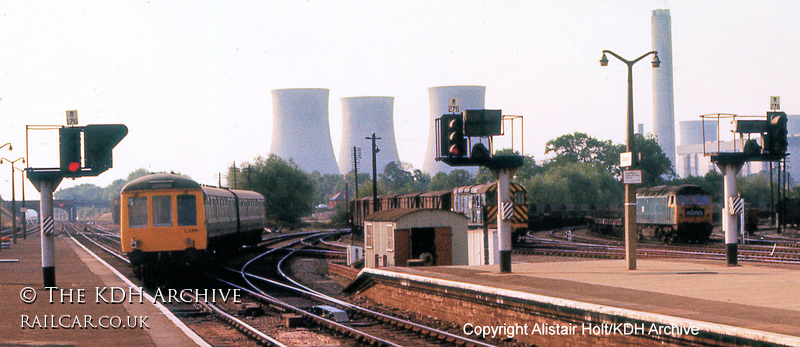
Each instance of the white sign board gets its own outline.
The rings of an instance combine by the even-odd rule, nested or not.
[[[771,96],[770,99],[770,109],[775,110],[779,110],[780,108],[780,97],[778,96]]]
[[[67,125],[77,125],[78,123],[77,110],[68,110],[67,112],[66,110]]]
[[[626,184],[641,184],[642,182],[642,170],[626,170],[624,171],[623,172],[623,183]]]
[[[458,98],[449,98],[448,101],[448,113],[453,113],[453,114],[457,113],[461,113],[460,106],[460,102]]]
[[[622,152],[624,153],[620,153],[620,167],[629,167],[633,166],[633,159],[632,152]]]

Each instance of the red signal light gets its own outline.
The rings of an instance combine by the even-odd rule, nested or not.
[[[454,144],[449,147],[449,152],[451,156],[456,156],[460,155],[459,149],[458,145]]]
[[[70,164],[69,162],[68,170],[71,172],[77,172],[80,168],[80,163],[76,162],[71,162]]]

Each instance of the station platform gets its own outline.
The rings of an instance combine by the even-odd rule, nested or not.
[[[139,290],[129,290],[131,284],[123,281],[110,268],[87,252],[65,235],[61,234],[55,238],[56,282],[59,290],[44,290],[41,262],[41,242],[38,235],[18,240],[17,244],[0,251],[0,345],[95,346],[127,345],[148,346],[194,346],[207,344],[160,304],[154,304],[146,298],[140,304],[139,297],[126,294],[125,302],[113,303],[110,293],[118,287],[115,300],[122,299],[121,290],[131,293]],[[98,287],[102,298],[97,297]],[[35,297],[35,302],[25,303]]]
[[[692,343],[755,344],[800,346],[800,267],[744,264],[732,267],[718,261],[638,260],[636,270],[627,270],[626,260],[581,260],[575,261],[523,263],[512,263],[512,273],[499,273],[499,266],[395,267],[376,269],[364,269],[348,289],[351,293],[365,294],[380,282],[397,288],[414,288],[419,292],[439,292],[424,303],[433,308],[440,298],[459,296],[458,301],[443,301],[445,308],[427,314],[445,314],[455,312],[451,317],[469,317],[466,322],[477,321],[477,316],[489,315],[484,324],[494,325],[545,324],[575,327],[571,335],[592,334],[585,327],[592,322],[605,321],[640,323],[647,334],[651,325],[696,328],[707,337]],[[461,303],[467,301],[483,301],[483,308],[472,306],[464,310]],[[538,344],[556,345],[557,339],[543,340],[532,337],[529,341]],[[543,309],[525,316],[517,313],[535,305]],[[510,305],[516,305],[512,313],[491,312]],[[578,336],[572,336],[571,345],[584,344]],[[657,337],[646,336],[657,344],[665,341]],[[374,294],[391,295],[377,289]],[[547,315],[553,320],[539,320]],[[589,345],[599,343],[595,338]]]

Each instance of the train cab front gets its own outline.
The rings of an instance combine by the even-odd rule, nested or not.
[[[681,241],[708,242],[712,229],[712,209],[711,200],[709,195],[677,195],[677,210],[676,216],[678,228],[678,236]]]
[[[160,269],[169,268],[174,269],[188,266],[192,267],[201,266],[205,263],[206,229],[202,221],[204,217],[202,207],[198,202],[203,201],[201,193],[182,191],[149,191],[132,194],[123,193],[121,197],[122,203],[120,223],[121,247],[123,252],[127,254],[132,266],[137,267],[148,267],[155,264]]]

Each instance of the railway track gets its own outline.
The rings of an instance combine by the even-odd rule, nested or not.
[[[333,297],[312,289],[296,280],[285,269],[285,264],[302,249],[289,247],[299,244],[309,247],[314,243],[310,239],[323,239],[325,233],[308,237],[292,245],[287,245],[291,250],[285,256],[272,258],[270,262],[263,261],[264,258],[279,250],[272,249],[244,264],[241,269],[226,268],[232,273],[238,275],[253,288],[249,292],[267,305],[277,305],[302,317],[312,323],[339,334],[345,335],[360,343],[388,346],[434,346],[455,344],[469,346],[489,346],[489,344],[464,337],[442,330],[371,310]],[[320,304],[335,306],[349,312],[355,320],[347,323],[339,322],[311,313],[309,308]],[[259,267],[260,263],[274,264],[272,268]],[[221,279],[230,285],[238,284]],[[256,272],[269,272],[264,275]]]
[[[181,319],[211,345],[257,345],[286,346],[241,319],[228,313],[215,304],[194,299],[195,305],[191,305],[184,303],[163,303],[163,305]],[[129,266],[129,261],[119,251],[119,239],[114,243],[113,231],[101,230],[88,227],[84,228],[70,224],[64,226],[64,230],[74,241],[83,245],[90,251],[107,262],[134,284],[141,287],[146,286],[135,278]]]
[[[573,232],[567,236],[567,230],[574,231],[574,227],[554,230],[549,232],[549,237],[543,237],[539,235],[528,235],[526,242],[519,245],[515,252],[523,254],[533,254],[615,259],[623,259],[625,255],[625,246],[619,241],[591,237]],[[637,257],[646,258],[669,258],[723,260],[727,259],[724,245],[712,244],[665,245],[645,242],[638,245],[637,250]],[[800,248],[796,247],[796,243],[788,243],[767,245],[739,245],[738,256],[740,261],[780,264],[800,264]]]
[[[316,245],[316,241],[331,233],[279,234],[263,242],[260,247],[274,247],[249,258],[239,269],[230,268],[223,274],[212,277],[216,284],[198,282],[184,285],[202,287],[218,288],[220,283],[227,287],[238,289],[245,294],[240,304],[226,302],[217,304],[209,303],[168,307],[211,345],[242,345],[241,338],[255,345],[287,345],[317,341],[321,344],[339,343],[344,345],[415,346],[461,345],[466,346],[491,346],[485,342],[472,340],[452,333],[367,309],[315,291],[293,279],[289,273],[283,270],[292,258],[300,255],[318,257],[338,257],[345,253],[335,244]],[[77,242],[84,244],[130,278],[134,277],[126,258],[118,252],[120,241],[115,231],[89,226],[66,226],[65,230]],[[311,313],[309,309],[320,304],[332,305],[348,310],[354,319],[349,322],[339,322]],[[313,329],[309,331],[293,329],[295,323]],[[303,333],[313,336],[292,337],[287,335]],[[263,271],[270,263],[275,270]],[[248,264],[261,264],[252,267],[248,270]],[[211,324],[211,320],[224,323]]]

